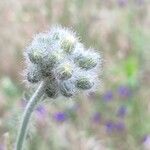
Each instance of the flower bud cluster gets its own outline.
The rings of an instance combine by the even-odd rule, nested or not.
[[[27,47],[26,52],[27,61],[28,59],[27,80],[31,83],[38,83],[43,80],[47,79],[47,86],[45,92],[48,97],[55,98],[61,95],[66,97],[70,97],[74,95],[78,92],[82,90],[90,90],[95,87],[96,83],[98,83],[98,71],[101,61],[100,55],[92,49],[86,50],[84,46],[80,42],[75,33],[67,29],[62,28],[57,26],[52,28],[51,30],[45,33],[41,33],[36,35],[33,39],[32,43]]]

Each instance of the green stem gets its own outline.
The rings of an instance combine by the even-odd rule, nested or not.
[[[22,150],[24,141],[26,137],[27,133],[27,132],[29,121],[31,117],[31,115],[35,108],[38,102],[44,93],[45,88],[46,84],[46,81],[42,81],[38,88],[33,95],[29,101],[26,107],[22,120],[21,125],[21,129],[20,127],[19,133],[17,139],[16,146],[15,150]]]

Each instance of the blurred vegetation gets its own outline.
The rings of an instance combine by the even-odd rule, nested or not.
[[[24,100],[24,96],[30,89],[24,82],[23,71],[25,68],[23,56],[23,52],[25,48],[31,40],[34,34],[47,30],[54,24],[60,24],[64,26],[73,28],[78,34],[82,41],[85,45],[94,47],[99,50],[103,57],[103,72],[101,76],[102,82],[97,92],[67,100],[62,98],[52,101],[49,99],[35,111],[30,131],[26,145],[28,150],[122,150],[150,150],[150,104],[149,100],[150,96],[150,48],[149,44],[150,38],[150,0],[107,0],[103,1],[97,0],[29,0],[6,0],[0,2],[0,30],[1,34],[0,43],[0,125],[0,150],[12,149],[18,128],[19,119],[25,107]]]

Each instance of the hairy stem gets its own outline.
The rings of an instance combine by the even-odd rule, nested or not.
[[[26,137],[27,133],[28,126],[31,116],[31,115],[35,108],[38,102],[44,93],[46,84],[46,81],[42,81],[38,88],[33,95],[29,101],[26,107],[24,114],[22,118],[21,127],[19,131],[19,133],[17,139],[15,150],[22,150],[24,141]]]

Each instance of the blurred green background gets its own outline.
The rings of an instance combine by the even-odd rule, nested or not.
[[[31,0],[6,0],[0,2],[0,70],[0,150],[12,150],[19,124],[20,118],[25,106],[25,98],[29,96],[28,92],[32,90],[25,84],[25,80],[22,74],[25,68],[23,54],[24,49],[32,39],[34,34],[48,30],[52,25],[59,24],[66,27],[69,27],[76,31],[84,44],[88,47],[93,47],[101,52],[103,59],[103,70],[101,76],[102,81],[97,92],[86,95],[82,95],[72,99],[58,99],[54,101],[47,99],[46,103],[41,105],[35,110],[26,144],[26,150],[150,150],[150,58],[150,0]]]

